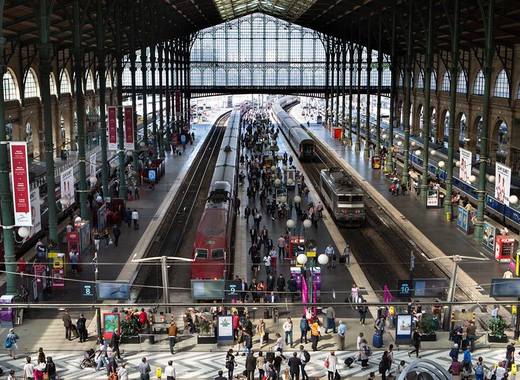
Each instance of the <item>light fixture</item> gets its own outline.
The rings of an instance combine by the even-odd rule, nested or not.
[[[274,182],[274,186],[277,188],[281,186],[281,180],[277,178]]]
[[[491,175],[489,175],[488,180],[490,183],[494,183],[495,181],[495,176]]]
[[[97,182],[97,177],[93,175],[94,176],[90,176],[89,179],[89,181],[91,185],[91,186],[95,186]]]
[[[470,175],[469,180],[470,183],[474,183],[476,180],[476,176],[474,175]]]
[[[82,219],[80,216],[78,216],[74,219],[74,223],[81,223]]]
[[[293,199],[295,204],[299,204],[301,201],[301,197],[297,195],[293,197],[295,198]]]
[[[25,227],[22,227],[18,228],[17,232],[20,237],[25,239],[26,238],[29,236],[30,232],[29,228]]]
[[[445,163],[444,161],[440,161],[439,160],[438,165],[440,168],[444,168],[445,167]]]
[[[511,195],[509,198],[509,203],[514,205],[518,203],[518,196],[514,195]]]
[[[456,160],[458,161],[455,161],[455,165],[456,167],[460,167],[460,161]]]
[[[416,145],[416,142],[415,141],[411,141],[410,145],[413,147],[417,146]]]
[[[306,255],[302,253],[300,253],[297,257],[296,259],[297,263],[301,265],[305,265],[307,261],[308,260]]]
[[[433,148],[430,152],[431,155],[434,156],[436,155],[436,152]]]
[[[398,141],[397,144],[398,146],[402,146],[402,141]]]
[[[285,196],[281,196],[280,198],[280,202],[282,203],[286,203],[287,199],[287,197]]]
[[[312,225],[312,221],[309,219],[305,219],[303,222],[303,227],[306,229],[310,228]]]
[[[327,265],[329,261],[329,259],[327,255],[322,253],[318,257],[318,263],[321,265]]]
[[[416,151],[414,152],[416,156],[422,155],[421,154],[421,150],[420,149],[416,149],[418,150],[414,150]]]
[[[286,221],[286,225],[288,229],[291,229],[295,227],[295,221],[293,219],[289,219]]]

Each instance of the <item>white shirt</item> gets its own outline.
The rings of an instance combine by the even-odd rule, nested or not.
[[[503,380],[504,376],[506,372],[505,368],[501,367],[497,367],[495,372],[497,380]]]
[[[332,256],[334,253],[334,248],[331,246],[327,246],[325,250],[325,254],[328,256]]]
[[[170,376],[175,378],[176,376],[176,372],[174,367],[169,365],[165,367],[164,374],[166,376]]]
[[[293,330],[293,326],[292,322],[290,322],[286,321],[283,326],[284,331],[291,331]]]
[[[139,216],[137,211],[132,211],[132,220],[138,220],[138,218]]]
[[[26,363],[24,366],[23,370],[24,374],[24,378],[33,378],[34,376],[34,367],[32,363]]]
[[[117,375],[118,373],[119,380],[128,380],[128,372],[126,368],[120,367],[118,370]]]
[[[271,263],[271,260],[269,256],[264,256],[263,260],[264,264],[266,267],[270,267]]]
[[[498,316],[499,308],[493,308],[491,312],[491,316],[495,318],[499,317]],[[497,377],[498,379],[498,376]]]
[[[357,344],[356,342],[357,348],[359,351],[361,347],[361,342],[363,338],[359,336],[357,338]]]

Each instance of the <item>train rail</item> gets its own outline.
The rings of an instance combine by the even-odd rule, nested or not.
[[[201,197],[205,197],[211,179],[210,170],[214,167],[225,130],[223,127],[229,118],[230,112],[227,112],[217,119],[208,137],[203,149],[194,160],[195,165],[191,166],[182,184],[164,219],[164,223],[159,228],[147,253],[147,257],[160,256],[176,256],[181,252],[186,257],[191,257],[191,244],[189,254],[186,250],[180,251],[184,241],[188,241],[185,235],[189,229],[190,224],[194,223],[193,214],[197,204],[201,203]],[[160,267],[156,265],[141,265],[133,285],[147,285],[151,288],[144,288],[137,296],[142,301],[158,299],[157,288],[160,284]],[[187,282],[189,278],[189,270],[177,271],[176,276],[186,277]],[[141,288],[136,286],[137,290]]]

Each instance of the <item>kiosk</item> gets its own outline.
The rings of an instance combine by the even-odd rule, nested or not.
[[[506,235],[496,235],[495,254],[495,259],[500,262],[509,262],[513,257],[516,247],[516,241],[513,237]]]

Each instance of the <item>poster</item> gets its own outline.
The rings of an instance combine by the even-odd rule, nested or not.
[[[484,222],[484,228],[482,241],[482,245],[488,249],[489,251],[494,252],[495,248],[495,239],[497,232],[497,231],[496,227],[492,224],[488,222]]]
[[[398,316],[397,314],[397,330],[396,335],[400,338],[407,338],[411,337],[412,333],[412,315],[403,315],[399,314]]]
[[[107,110],[108,118],[108,149],[111,150],[116,150],[117,148],[117,107],[115,106],[108,106],[108,112]]]
[[[460,148],[460,161],[459,176],[460,180],[464,182],[469,184],[470,182],[469,178],[470,178],[472,170],[472,153],[471,151]]]
[[[89,160],[89,177],[94,177],[96,176],[97,162],[97,155],[95,152],[91,154]]]
[[[103,336],[104,338],[109,340],[111,339],[114,332],[117,332],[119,336],[120,334],[120,315],[117,313],[104,313],[102,314],[103,326]]]
[[[32,236],[36,234],[41,231],[42,227],[41,220],[40,197],[39,192],[39,188],[31,190],[30,197],[31,211],[32,225],[29,236]]]
[[[65,209],[72,205],[75,201],[74,196],[74,173],[72,167],[61,173],[60,177],[61,203],[64,209]]]
[[[28,167],[27,146],[26,142],[10,142],[10,158],[11,168],[14,217],[14,224],[17,226],[32,226],[30,196],[29,173]]]
[[[499,163],[496,163],[495,196],[498,202],[509,206],[510,189],[511,175],[511,168]]]
[[[133,108],[130,106],[124,106],[124,140],[125,150],[130,151],[134,151],[134,136],[133,113]]]
[[[232,316],[219,316],[218,319],[218,339],[219,341],[224,340],[233,340]]]

